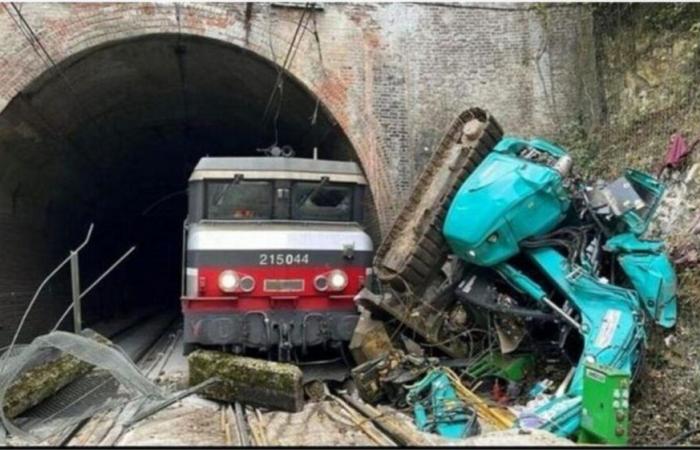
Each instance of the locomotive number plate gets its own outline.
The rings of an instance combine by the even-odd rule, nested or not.
[[[309,264],[309,255],[306,253],[264,253],[259,255],[259,265],[290,265]]]

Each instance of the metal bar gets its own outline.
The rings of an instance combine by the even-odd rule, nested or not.
[[[82,298],[86,295],[113,270],[136,249],[136,246],[133,246],[126,252],[116,261],[99,277],[87,288],[80,294],[80,298]]]
[[[181,296],[183,297],[187,295],[186,288],[186,258],[187,224],[187,217],[183,222],[182,244],[181,255]],[[196,282],[199,280],[195,280]]]
[[[79,299],[81,299],[86,295],[119,264],[137,248],[133,246],[126,252],[116,261],[99,277],[87,288],[83,292],[79,294]],[[72,303],[64,312],[57,322],[52,331],[56,331],[60,325],[70,312],[74,308]]]
[[[413,431],[397,420],[391,420],[372,406],[352,397],[347,394],[339,394],[340,398],[356,409],[370,420],[377,428],[400,446],[419,447],[424,447],[430,444],[418,431]]]
[[[135,415],[124,423],[124,427],[126,428],[143,419],[158,412],[172,404],[188,396],[198,392],[212,384],[221,381],[217,378],[211,378],[195,386],[178,393]]]
[[[7,351],[4,354],[2,358],[3,361],[10,355],[12,351],[29,313],[41,292],[50,279],[67,263],[71,260],[71,255],[69,255],[57,266],[54,269],[41,283],[35,292],[26,309],[22,317]],[[79,245],[75,252],[79,252],[90,240],[94,226],[95,225],[91,223],[84,241]],[[51,331],[55,331],[55,329]]]
[[[568,314],[560,308],[558,306],[545,296],[540,299],[544,302],[557,313],[565,320],[575,328],[576,328],[579,333],[583,335],[582,326],[577,322]]]
[[[250,447],[251,445],[250,435],[247,428],[247,419],[244,414],[243,407],[240,402],[235,402],[234,407],[236,418],[236,424],[238,433],[242,446],[246,447]]]
[[[366,418],[362,417],[343,400],[335,395],[328,393],[329,397],[335,401],[347,414],[351,421],[373,441],[380,446],[397,446],[397,444],[387,436],[380,433],[367,426],[375,423],[370,417]]]
[[[70,257],[71,286],[73,315],[74,321],[74,332],[78,335],[82,330],[82,325],[80,293],[80,277],[79,268],[78,253],[71,250]]]

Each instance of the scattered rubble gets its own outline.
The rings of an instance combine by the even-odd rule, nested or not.
[[[494,118],[468,110],[466,118],[453,124],[422,176],[389,235],[378,251],[375,266],[377,277],[355,300],[385,321],[391,335],[419,337],[429,356],[453,357],[435,362],[427,358],[411,361],[414,369],[435,366],[417,383],[404,366],[408,359],[399,339],[393,339],[397,350],[353,370],[362,397],[375,402],[389,397],[393,404],[413,388],[431,393],[432,410],[427,417],[425,404],[413,399],[415,419],[421,428],[436,430],[446,435],[475,432],[468,419],[475,413],[497,426],[542,429],[585,443],[619,444],[628,442],[629,387],[641,371],[649,322],[670,329],[677,321],[676,275],[662,242],[642,239],[653,218],[665,186],[647,173],[629,169],[613,182],[580,179],[573,168],[574,162],[564,149],[540,138],[529,141],[508,137],[489,147],[478,136]],[[479,153],[479,165],[446,164],[442,155]],[[676,138],[669,165],[677,165],[688,153]],[[439,370],[450,363],[463,369],[446,383]],[[449,409],[445,400],[456,397],[455,390],[467,403]],[[440,175],[444,163],[463,178]],[[506,408],[507,414],[499,421],[498,407]]]

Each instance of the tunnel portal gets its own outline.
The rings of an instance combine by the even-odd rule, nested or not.
[[[201,156],[262,156],[257,150],[274,144],[291,146],[299,157],[311,157],[315,147],[322,159],[357,160],[351,144],[324,105],[307,89],[280,66],[240,47],[208,38],[178,34],[157,34],[106,43],[67,58],[38,77],[12,100],[0,115],[0,178],[5,209],[7,257],[11,269],[0,280],[0,291],[11,293],[17,307],[1,319],[0,345],[8,341],[32,291],[51,268],[81,241],[90,223],[96,224],[93,238],[80,257],[82,284],[84,288],[132,244],[137,246],[135,253],[84,300],[84,313],[87,323],[113,318],[145,305],[178,307],[182,230],[186,209],[187,178]],[[39,301],[26,328],[25,338],[48,330],[71,298],[66,270]]]

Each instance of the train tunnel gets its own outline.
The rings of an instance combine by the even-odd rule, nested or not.
[[[137,249],[83,300],[83,319],[88,324],[120,317],[138,308],[157,307],[174,310],[179,308],[182,225],[187,212],[185,191],[189,174],[201,156],[263,156],[256,150],[276,144],[291,146],[299,157],[310,157],[315,147],[321,159],[356,159],[353,148],[337,123],[315,96],[279,66],[244,49],[212,39],[175,34],[147,36],[118,41],[85,50],[53,66],[19,93],[0,115],[0,239],[4,240],[0,274],[1,311],[0,346],[9,340],[32,293],[43,277],[83,239],[90,223],[94,223],[94,236],[79,256],[81,285],[85,288],[133,244]],[[49,330],[71,299],[67,269],[50,282],[29,316],[23,335],[24,340]]]

